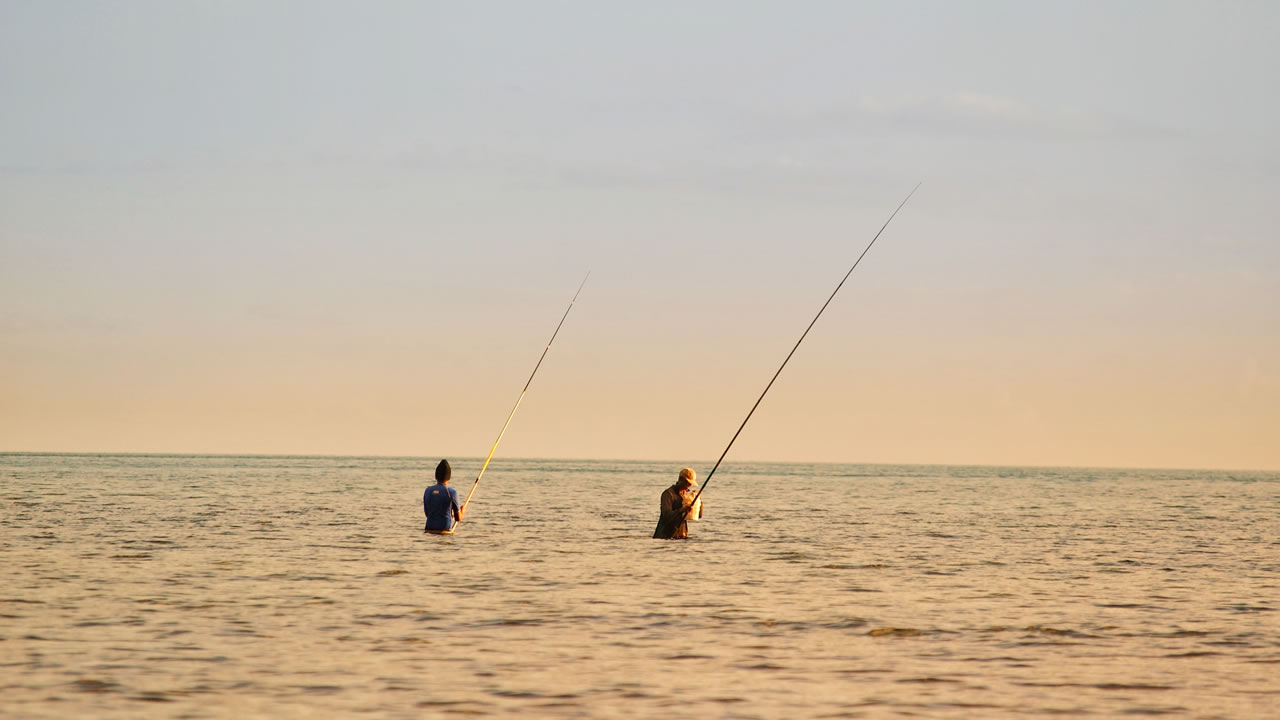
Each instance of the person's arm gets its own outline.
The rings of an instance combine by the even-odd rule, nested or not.
[[[451,491],[452,511],[455,522],[459,522],[463,519],[464,511],[460,506],[457,501],[456,491]]]

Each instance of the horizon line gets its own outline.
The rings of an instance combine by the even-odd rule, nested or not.
[[[848,461],[770,460],[726,460],[724,464],[858,465],[863,466],[1013,468],[1022,469],[1121,470],[1143,470],[1209,472],[1280,473],[1280,469],[1249,468],[1106,465],[971,463]],[[340,459],[347,458],[429,460],[437,455],[373,454],[351,454],[208,452],[90,451],[0,450],[0,456],[56,456],[173,457],[242,458],[317,458]],[[525,456],[501,458],[510,461],[576,461],[650,463],[670,463],[683,466],[690,462],[665,459],[587,457],[552,457]],[[483,461],[483,456],[458,455],[457,459]]]

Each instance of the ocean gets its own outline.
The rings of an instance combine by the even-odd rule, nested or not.
[[[415,718],[946,718],[1065,717],[1280,718],[1280,472],[725,463],[704,494],[705,515],[685,542],[652,540],[659,496],[686,463],[705,476],[709,463],[496,459],[483,477],[465,521],[454,536],[423,535],[421,497],[439,458],[279,457],[0,454],[0,667],[0,714],[7,718],[121,718],[372,717]],[[465,495],[481,461],[450,457],[457,489]]]

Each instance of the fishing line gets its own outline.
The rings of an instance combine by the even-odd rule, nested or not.
[[[698,500],[723,460],[762,400],[814,325],[846,281],[889,224],[920,186],[918,183],[893,212],[861,253],[802,334],[771,379],[729,442],[727,446],[699,488],[691,503],[682,510],[679,518],[671,527],[671,533],[683,522]],[[661,537],[658,532],[664,528],[660,518],[654,537]]]

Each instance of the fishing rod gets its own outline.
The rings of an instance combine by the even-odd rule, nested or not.
[[[920,186],[918,183],[893,212],[861,253],[810,323],[767,385],[731,439],[728,445],[700,486],[691,503],[682,510],[679,519],[670,526],[671,533],[687,518],[690,511],[694,507],[716,471],[743,429],[765,396],[800,345],[849,277],[889,224]],[[653,537],[662,537],[659,533],[663,528],[661,517]]]
[[[492,446],[469,491],[459,511],[459,515],[462,515],[470,501],[482,477],[531,383],[547,354],[567,316],[590,275],[590,271],[588,271],[557,326],[524,387],[521,391],[500,432]]]

